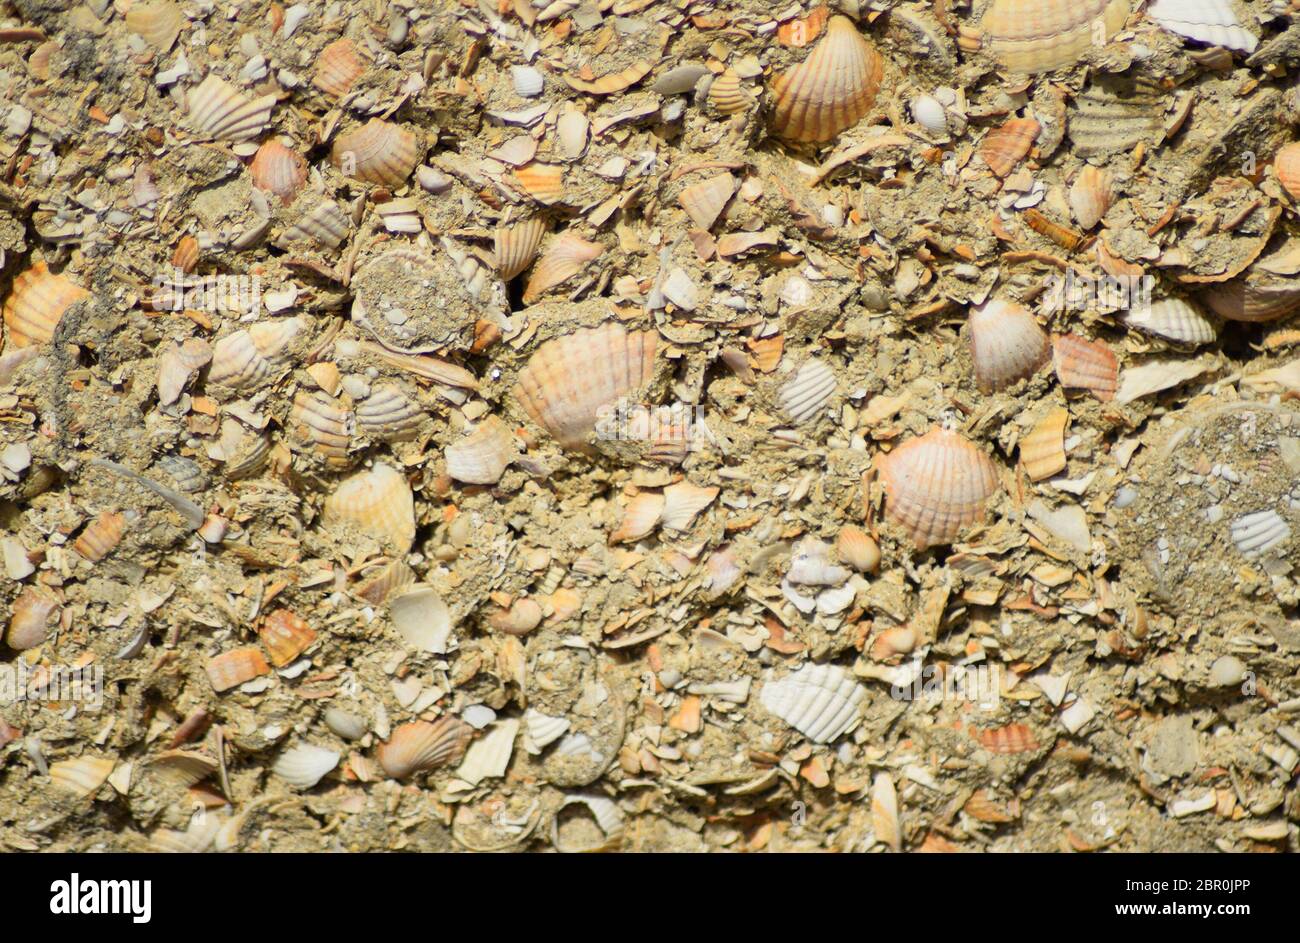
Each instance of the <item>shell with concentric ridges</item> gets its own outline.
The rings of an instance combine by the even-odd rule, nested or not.
[[[1016,73],[1040,73],[1071,67],[1094,42],[1098,24],[1102,25],[1107,40],[1122,28],[1129,11],[1129,0],[995,0],[981,24],[989,38],[989,50],[1002,66]]]

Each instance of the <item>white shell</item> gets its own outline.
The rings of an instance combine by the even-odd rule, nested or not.
[[[1163,28],[1176,34],[1199,41],[1246,53],[1254,53],[1259,39],[1242,27],[1228,0],[1150,0],[1145,13]]]
[[[560,841],[558,812],[570,805],[577,804],[585,805],[605,836],[607,843],[612,843],[621,838],[624,827],[625,817],[615,802],[605,797],[590,795],[577,795],[567,797],[560,807],[553,821],[552,843],[558,852],[574,852],[587,851],[596,849],[568,847]]]
[[[590,121],[584,113],[572,109],[562,114],[557,121],[556,130],[558,136],[561,156],[571,160],[581,157],[587,146]]]
[[[823,360],[811,359],[804,363],[790,380],[780,389],[779,400],[782,412],[795,423],[803,423],[817,416],[834,393],[837,385],[834,371]]]
[[[1249,559],[1260,557],[1282,544],[1291,536],[1291,530],[1285,519],[1274,510],[1265,510],[1243,515],[1232,522],[1230,530],[1233,542],[1241,553]]]
[[[1147,305],[1135,305],[1123,315],[1124,323],[1130,327],[1182,344],[1197,345],[1213,342],[1217,333],[1215,323],[1196,306],[1185,299],[1172,297],[1159,300]]]
[[[368,731],[368,724],[365,718],[357,713],[339,708],[328,708],[324,715],[325,724],[333,733],[346,740],[358,740]]]
[[[284,751],[271,768],[273,773],[293,786],[303,789],[313,788],[324,776],[337,766],[341,756],[338,752],[310,744],[300,744]]]
[[[477,785],[488,778],[499,778],[505,775],[513,752],[513,744],[520,725],[519,719],[500,720],[487,735],[471,744],[456,774],[458,778],[472,785]]]
[[[765,683],[760,693],[760,700],[764,708],[817,743],[828,743],[849,731],[858,721],[867,698],[866,690],[845,670],[833,665],[809,665],[781,679]]]
[[[815,538],[807,538],[797,546],[791,560],[791,564],[786,574],[786,578],[790,583],[806,586],[836,586],[846,581],[851,575],[851,570],[831,563],[831,546]]]
[[[414,650],[444,655],[448,650],[448,642],[454,625],[451,611],[439,593],[432,587],[426,584],[417,584],[389,602],[389,614],[394,626],[405,642]]]
[[[515,91],[521,96],[527,98],[535,97],[542,92],[544,85],[543,75],[536,69],[528,66],[516,66],[510,68]]]
[[[661,524],[665,529],[683,531],[691,527],[696,516],[718,496],[720,489],[716,487],[702,487],[694,485],[686,480],[664,488],[663,495],[665,500],[660,520]]]
[[[539,755],[545,747],[557,740],[567,732],[571,724],[567,718],[550,716],[542,713],[533,708],[528,708],[524,715],[524,732],[523,745],[526,751],[533,755]]]
[[[937,135],[947,133],[947,116],[943,105],[935,98],[929,95],[922,95],[914,100],[911,104],[912,114],[917,123],[930,132]]]

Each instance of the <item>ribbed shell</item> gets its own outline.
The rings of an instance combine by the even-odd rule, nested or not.
[[[97,516],[83,531],[73,545],[77,553],[91,562],[98,562],[107,556],[121,540],[126,528],[126,516],[120,512],[106,511]]]
[[[1293,277],[1266,283],[1248,274],[1216,286],[1197,296],[1216,314],[1228,320],[1246,322],[1266,322],[1280,319],[1300,310],[1300,286]]]
[[[730,173],[723,173],[684,188],[678,195],[678,202],[699,229],[708,230],[713,226],[736,191],[736,180]]]
[[[180,344],[171,343],[159,358],[156,384],[161,405],[167,406],[178,400],[186,385],[195,374],[212,360],[213,348],[204,338],[188,338]]]
[[[410,550],[416,531],[413,496],[405,476],[391,465],[378,463],[371,469],[360,472],[344,480],[324,502],[323,523],[328,528],[350,525],[361,531],[385,540],[402,553]]]
[[[21,348],[50,342],[61,318],[69,306],[81,299],[90,296],[88,292],[64,276],[52,274],[43,260],[16,276],[3,309],[6,347]]]
[[[663,492],[665,500],[660,522],[664,528],[674,531],[686,531],[692,526],[696,517],[711,503],[716,499],[721,490],[715,486],[699,486],[687,481],[682,481],[665,488]]]
[[[526,751],[534,755],[540,754],[545,747],[557,740],[567,732],[572,723],[567,718],[547,715],[529,707],[523,715],[524,729],[523,745]]]
[[[356,81],[365,72],[366,64],[352,41],[345,37],[332,42],[323,49],[317,59],[317,66],[312,82],[315,87],[336,98],[341,98],[349,92]]]
[[[344,172],[362,181],[394,187],[400,186],[410,177],[419,159],[418,139],[414,133],[399,125],[373,117],[364,125],[336,138],[331,153],[332,162]]]
[[[336,248],[347,236],[350,230],[349,216],[335,203],[327,200],[319,204],[297,222],[285,229],[277,241],[278,243],[289,244],[299,241],[310,241],[328,249]]]
[[[84,756],[51,764],[49,772],[50,778],[53,783],[82,797],[90,797],[105,783],[115,767],[115,761],[110,758],[99,758]]]
[[[517,184],[536,201],[544,205],[551,205],[560,201],[565,196],[564,179],[564,169],[562,165],[539,162],[533,162],[512,171]]]
[[[495,256],[498,273],[504,281],[509,281],[527,269],[536,256],[546,229],[546,221],[540,217],[533,217],[522,221],[506,224],[498,227],[495,234]]]
[[[463,755],[473,735],[473,728],[456,717],[444,717],[433,723],[420,721],[404,724],[394,729],[389,740],[377,748],[377,759],[386,774],[394,778],[403,779],[417,772],[431,770],[457,762]]]
[[[1034,374],[1050,357],[1050,340],[1029,310],[1011,301],[993,300],[971,312],[968,324],[972,361],[977,385],[985,392],[997,391]]]
[[[846,525],[839,532],[836,543],[836,552],[840,560],[848,564],[860,572],[873,572],[880,566],[881,554],[877,541],[860,528],[853,525]]]
[[[1069,419],[1068,409],[1060,408],[1053,410],[1019,441],[1020,460],[1031,480],[1040,481],[1059,473],[1067,467],[1067,460],[1064,444],[1064,435]]]
[[[1073,334],[1055,336],[1052,343],[1054,364],[1057,376],[1063,387],[1077,389],[1086,389],[1103,402],[1111,401],[1118,387],[1118,362],[1114,353],[1103,342],[1092,342]]]
[[[1004,177],[1011,173],[1029,152],[1041,128],[1038,122],[1029,118],[1013,118],[987,135],[981,144],[979,152],[984,161],[997,176]]]
[[[618,528],[610,534],[609,541],[611,545],[620,543],[633,542],[649,536],[658,524],[663,513],[666,499],[662,493],[650,492],[641,492],[630,499],[625,507],[622,520]]]
[[[357,403],[354,410],[358,432],[376,439],[390,442],[411,439],[417,434],[424,415],[420,406],[395,386],[383,385],[373,389],[371,395]]]
[[[169,0],[148,0],[150,1],[133,3],[125,15],[125,22],[128,29],[140,36],[159,53],[167,53],[175,42],[184,23],[185,19],[177,5]]]
[[[753,96],[743,85],[739,76],[732,70],[728,69],[711,83],[708,95],[708,104],[720,114],[729,115],[744,111],[753,103]]]
[[[957,433],[935,428],[924,436],[912,438],[889,454],[878,459],[877,464],[885,492],[887,517],[907,532],[918,549],[951,543],[965,527],[983,520],[987,501],[998,487],[994,465],[984,452]]]
[[[4,641],[12,649],[21,651],[36,647],[44,642],[57,622],[61,607],[59,599],[47,590],[33,586],[27,586],[12,603],[10,620]]]
[[[1291,535],[1290,527],[1277,511],[1269,509],[1243,515],[1231,522],[1230,531],[1233,542],[1242,555],[1249,559],[1254,559],[1265,555],[1289,539]]]
[[[272,371],[287,361],[291,343],[306,326],[306,320],[297,317],[288,319],[263,321],[218,340],[213,346],[212,363],[208,376],[208,383],[236,390],[246,389],[257,385],[271,375]]]
[[[837,380],[834,371],[824,360],[813,358],[805,362],[781,388],[779,395],[779,401],[782,413],[793,422],[801,424],[819,415],[836,390]]]
[[[1094,41],[1094,23],[1104,23],[1105,38],[1109,40],[1123,25],[1129,12],[1129,0],[995,0],[981,24],[989,39],[989,50],[1002,66],[1012,72],[1037,73],[1072,67]]]
[[[1228,0],[1148,0],[1146,15],[1168,31],[1201,42],[1245,53],[1253,53],[1258,45],[1258,38],[1243,28]]]
[[[323,394],[300,391],[296,394],[290,413],[291,431],[299,438],[311,444],[314,448],[331,467],[342,468],[349,464],[348,448],[351,441],[351,415],[339,402]]]
[[[447,473],[456,480],[473,484],[494,484],[499,481],[506,468],[517,455],[517,449],[513,435],[505,423],[496,416],[488,416],[467,436],[447,447],[445,451]]]
[[[1151,143],[1159,139],[1163,132],[1166,101],[1159,89],[1146,82],[1135,82],[1116,77],[1094,77],[1093,82],[1071,101],[1067,124],[1067,133],[1074,146],[1074,153],[1081,158],[1109,155],[1130,150],[1141,142]]]
[[[315,641],[317,634],[306,621],[288,609],[281,608],[273,611],[265,619],[259,631],[259,638],[270,654],[272,664],[278,667],[284,667],[294,661]]]
[[[621,325],[611,322],[596,328],[582,330],[547,342],[534,353],[519,378],[513,393],[529,416],[552,435],[564,449],[584,450],[602,407],[610,407],[620,398],[644,385],[652,377],[657,336],[649,331],[628,332]]]
[[[255,646],[246,646],[220,654],[210,659],[204,667],[214,691],[220,693],[242,684],[257,677],[270,673],[271,669],[261,651]]]
[[[883,78],[883,59],[847,17],[835,16],[829,21],[826,33],[803,62],[772,80],[774,100],[771,128],[778,137],[800,142],[825,142],[855,124],[871,111]]]
[[[566,232],[557,236],[535,266],[525,288],[522,299],[525,304],[530,304],[547,291],[560,285],[580,272],[587,264],[600,256],[606,248],[599,243],[589,242],[575,234]]]
[[[588,117],[582,112],[577,110],[568,110],[560,115],[556,123],[556,131],[560,155],[569,160],[576,160],[582,156],[587,147],[590,124]]]
[[[214,139],[235,142],[253,139],[260,135],[269,122],[271,113],[276,101],[276,95],[270,94],[250,100],[235,87],[211,72],[201,84],[190,91],[187,99],[188,123],[199,133]]]
[[[1184,299],[1172,297],[1153,302],[1148,305],[1136,305],[1124,313],[1123,321],[1128,326],[1176,343],[1194,345],[1206,344],[1214,341],[1217,335],[1215,323],[1194,304]]]
[[[1275,158],[1274,165],[1275,172],[1279,181],[1293,200],[1300,200],[1300,142],[1293,142],[1282,147],[1278,152]]]
[[[300,155],[273,138],[260,146],[249,167],[250,175],[256,188],[274,193],[286,206],[292,203],[307,178],[307,161]]]
[[[1109,172],[1087,164],[1076,177],[1069,192],[1069,201],[1072,213],[1084,231],[1091,229],[1099,223],[1113,203],[1114,197],[1112,182]]]
[[[778,680],[766,681],[759,694],[762,707],[816,743],[829,743],[846,733],[858,722],[867,699],[866,691],[846,670],[832,664],[815,665],[811,664]]]
[[[338,765],[341,755],[334,750],[309,744],[299,744],[285,750],[271,767],[271,771],[277,776],[293,786],[302,789],[310,789],[316,786],[322,778]]]

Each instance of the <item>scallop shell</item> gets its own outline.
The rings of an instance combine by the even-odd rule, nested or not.
[[[370,395],[355,405],[355,416],[357,429],[361,434],[383,441],[391,442],[407,440],[416,437],[425,415],[418,404],[393,385],[383,385],[373,389]]]
[[[394,729],[389,740],[378,747],[376,754],[379,764],[388,776],[403,780],[415,773],[445,766],[460,761],[473,735],[473,728],[459,719],[452,717],[443,717],[434,722],[417,721],[401,725]]]
[[[498,483],[507,466],[518,456],[518,450],[512,433],[505,423],[495,416],[488,416],[467,436],[448,446],[445,451],[447,473],[454,479],[467,483],[485,485]]]
[[[336,98],[341,98],[349,92],[356,81],[365,72],[366,64],[352,40],[345,37],[332,42],[322,50],[317,59],[317,66],[312,82],[315,87]]]
[[[1086,389],[1103,402],[1111,401],[1118,387],[1118,362],[1114,353],[1103,342],[1091,342],[1074,334],[1054,336],[1052,345],[1054,364],[1057,376],[1063,387],[1070,389]]]
[[[1160,89],[1145,79],[1136,81],[1114,76],[1095,76],[1089,86],[1071,100],[1067,123],[1067,134],[1074,144],[1073,153],[1082,158],[1108,155],[1128,151],[1141,143],[1154,143],[1163,135],[1166,100]]]
[[[1274,170],[1279,181],[1293,200],[1300,200],[1300,142],[1292,142],[1279,149],[1274,160]]]
[[[1024,157],[1028,155],[1042,127],[1032,118],[1013,118],[985,136],[979,148],[979,154],[996,176],[1005,177],[1011,173]]]
[[[860,528],[852,525],[846,525],[840,531],[837,537],[836,550],[839,559],[848,564],[861,573],[875,572],[879,567],[881,559],[881,552],[876,540]]]
[[[262,321],[218,340],[213,346],[212,361],[208,376],[208,383],[236,390],[243,390],[262,384],[276,368],[287,362],[292,343],[308,324],[304,318]]]
[[[994,464],[980,449],[959,434],[936,427],[924,436],[914,437],[887,455],[876,460],[884,488],[888,518],[907,532],[919,550],[953,542],[965,527],[983,520],[987,501],[998,485]]]
[[[350,231],[350,223],[348,215],[334,202],[326,200],[315,207],[295,223],[284,230],[277,240],[277,244],[285,245],[301,241],[313,242],[324,248],[334,249],[345,239]]]
[[[561,156],[569,160],[577,160],[582,156],[587,147],[590,124],[588,117],[582,112],[572,108],[561,114],[556,123],[556,132]]]
[[[337,766],[341,758],[340,752],[309,744],[298,744],[283,751],[271,767],[271,772],[292,786],[302,789],[310,789],[316,786],[320,780]]]
[[[263,622],[259,632],[259,638],[270,654],[271,663],[278,668],[288,665],[298,658],[315,641],[317,634],[307,622],[290,610],[281,608],[270,613]]]
[[[200,134],[214,139],[235,142],[249,140],[258,137],[269,123],[272,110],[277,100],[273,93],[251,100],[239,92],[237,88],[211,72],[201,84],[190,91],[187,98],[188,122]]]
[[[1149,0],[1145,14],[1167,31],[1207,44],[1246,53],[1253,53],[1258,45],[1258,38],[1243,28],[1228,0]]]
[[[847,17],[835,16],[830,19],[825,34],[804,61],[771,80],[774,98],[771,128],[777,136],[793,141],[818,143],[828,141],[866,116],[872,109],[883,78],[883,60],[872,45]]]
[[[126,516],[119,512],[105,511],[89,524],[74,543],[73,549],[89,562],[98,562],[106,557],[122,539],[126,526]]]
[[[301,439],[311,444],[330,467],[343,468],[351,464],[348,452],[351,439],[352,416],[342,405],[324,394],[299,391],[295,397],[290,411],[291,431]]]
[[[49,772],[50,778],[53,783],[84,798],[93,796],[107,781],[115,766],[115,761],[110,758],[99,758],[84,756],[51,764]]]
[[[1121,29],[1129,13],[1129,0],[995,0],[981,23],[988,36],[988,49],[1001,65],[1014,73],[1040,73],[1072,67],[1094,41],[1096,24],[1102,25],[1106,41]]]
[[[561,201],[565,197],[564,176],[564,166],[539,162],[533,162],[512,171],[515,183],[526,193],[542,205],[551,205]]]
[[[448,650],[448,644],[454,625],[451,610],[440,594],[431,586],[424,584],[415,584],[389,602],[389,616],[396,630],[409,647],[415,650],[435,654],[445,654]]]
[[[1269,509],[1247,514],[1233,520],[1230,526],[1231,539],[1241,554],[1250,560],[1264,556],[1288,540],[1291,535],[1291,530],[1285,519],[1274,510]]]
[[[541,72],[534,68],[529,66],[511,65],[510,72],[512,81],[516,94],[526,98],[531,98],[540,95],[544,87],[544,78]]]
[[[584,853],[617,850],[623,841],[625,817],[615,802],[603,796],[585,795],[570,795],[565,798],[552,823],[552,846],[561,853]],[[594,843],[575,846],[570,844],[562,835],[562,826],[559,812],[571,805],[585,805],[604,838]]]
[[[529,416],[552,435],[566,449],[585,450],[602,408],[611,406],[620,398],[642,387],[653,375],[657,336],[652,332],[628,332],[621,325],[611,322],[596,328],[580,330],[545,343],[534,353],[519,376],[514,395]]]
[[[810,664],[780,679],[767,681],[759,693],[761,706],[816,743],[829,743],[848,732],[859,722],[867,697],[866,690],[844,669],[831,664],[816,665]]]
[[[755,99],[744,86],[739,76],[733,70],[728,69],[711,83],[708,95],[708,104],[720,114],[727,115],[738,113],[747,110]]]
[[[331,153],[331,161],[346,174],[362,181],[398,188],[411,176],[419,159],[418,139],[414,133],[399,125],[373,117],[364,125],[336,138]]]
[[[150,1],[133,3],[124,18],[127,29],[140,36],[160,53],[168,53],[175,42],[186,20],[178,6],[168,0],[148,0]]]
[[[11,291],[3,306],[3,319],[6,330],[6,347],[21,348],[51,342],[62,316],[73,303],[90,296],[88,292],[64,276],[51,274],[45,261],[40,261],[21,273],[14,279]]]
[[[159,403],[164,406],[170,405],[179,399],[185,387],[197,372],[212,361],[213,347],[203,338],[188,338],[180,344],[173,343],[159,356],[157,384]]]
[[[1020,460],[1031,480],[1040,481],[1058,474],[1066,468],[1067,460],[1064,444],[1064,435],[1069,419],[1068,409],[1060,408],[1053,410],[1019,441]]]
[[[796,424],[801,424],[821,414],[836,390],[837,380],[834,371],[823,359],[811,358],[805,362],[781,388],[778,399],[782,413]]]
[[[1022,379],[1032,376],[1048,359],[1050,354],[1050,340],[1028,309],[1011,301],[994,300],[971,311],[968,323],[970,350],[977,384],[983,392],[999,391]]]
[[[1073,215],[1084,230],[1090,230],[1100,222],[1114,201],[1113,187],[1111,177],[1107,171],[1089,165],[1084,167],[1076,177],[1069,192],[1069,202]]]
[[[575,234],[566,232],[557,236],[535,266],[526,286],[522,298],[525,305],[530,304],[547,291],[561,284],[579,273],[587,264],[600,256],[605,248],[601,243],[588,242]]]
[[[300,155],[273,138],[260,146],[249,167],[250,174],[254,186],[261,190],[268,191],[279,197],[283,205],[290,205],[307,179],[307,161]]]
[[[709,230],[717,220],[736,191],[737,185],[736,180],[730,173],[723,173],[684,188],[678,195],[678,202],[698,228],[702,230]]]
[[[1214,313],[1227,320],[1254,323],[1278,320],[1291,314],[1300,308],[1300,285],[1292,278],[1268,282],[1255,277],[1248,271],[1246,275],[1213,287],[1198,296]]]
[[[1213,342],[1217,335],[1216,324],[1194,304],[1184,299],[1172,297],[1153,302],[1148,305],[1135,305],[1123,314],[1124,323],[1128,326],[1180,344],[1199,345]]]
[[[662,493],[650,492],[641,492],[630,499],[625,507],[622,521],[617,529],[609,535],[610,544],[634,542],[650,535],[658,524],[662,516],[666,500]]]
[[[685,480],[665,488],[663,492],[665,500],[661,520],[662,527],[674,531],[684,531],[689,530],[698,514],[717,498],[720,488],[713,486],[697,486]]]
[[[523,716],[524,729],[523,744],[525,750],[532,755],[539,755],[545,747],[557,740],[569,730],[571,723],[567,718],[547,715],[530,707],[525,712]]]
[[[12,649],[22,651],[41,645],[49,635],[57,621],[61,610],[60,600],[46,589],[28,585],[12,603],[10,620],[4,641]]]
[[[226,652],[209,659],[204,668],[215,692],[220,693],[245,683],[253,679],[270,673],[271,669],[261,652],[256,646],[247,646]]]
[[[349,526],[388,542],[400,553],[408,552],[413,542],[416,530],[413,495],[405,476],[391,465],[377,462],[372,469],[360,472],[344,480],[324,502],[322,519],[325,527],[334,529]]]
[[[503,225],[498,227],[495,234],[495,255],[498,272],[504,281],[509,281],[527,269],[536,256],[546,229],[546,221],[540,217],[533,217],[526,220]]]

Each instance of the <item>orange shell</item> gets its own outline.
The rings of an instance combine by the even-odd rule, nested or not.
[[[999,728],[985,729],[971,728],[971,734],[982,747],[992,753],[999,754],[1013,754],[1037,750],[1040,746],[1031,729],[1023,723],[1014,723]]]
[[[410,177],[419,159],[417,135],[401,126],[373,117],[365,125],[339,136],[334,143],[331,156],[333,163],[347,174],[363,181],[395,187],[402,185]]]
[[[261,145],[248,168],[255,188],[274,193],[286,207],[293,201],[308,176],[307,161],[300,155],[273,138]]]
[[[401,725],[394,729],[389,740],[379,746],[376,753],[378,761],[386,774],[394,778],[403,779],[417,772],[445,766],[457,761],[464,753],[472,737],[473,728],[457,718],[446,716],[435,722],[416,721]]]
[[[1052,411],[1019,441],[1020,460],[1032,481],[1044,480],[1066,469],[1067,461],[1064,445],[1064,434],[1069,418],[1069,412],[1062,407]]]
[[[223,653],[210,659],[204,668],[214,689],[218,694],[262,675],[269,673],[271,669],[261,651],[256,646],[247,646]]]
[[[317,634],[306,622],[290,610],[278,609],[269,614],[263,623],[259,633],[260,639],[270,653],[272,665],[283,667],[291,663],[314,642]]]
[[[354,43],[349,38],[341,38],[326,46],[317,58],[317,66],[312,82],[315,87],[336,98],[341,98],[349,92],[357,79],[364,73],[366,66]]]
[[[364,532],[387,541],[401,553],[408,551],[414,541],[416,529],[413,494],[405,476],[391,465],[377,462],[373,468],[359,472],[342,481],[324,502],[322,520],[326,527],[352,526]]]
[[[730,173],[723,173],[684,188],[678,195],[678,202],[698,228],[704,230],[710,229],[717,220],[736,191],[736,180]]]
[[[44,588],[28,585],[12,603],[10,620],[4,640],[11,649],[21,651],[36,647],[45,641],[57,620],[61,609],[59,598]]]
[[[516,169],[513,173],[516,183],[535,200],[544,205],[550,205],[559,202],[564,196],[564,169],[562,165],[533,162]]]
[[[91,562],[98,562],[108,555],[120,541],[125,530],[126,522],[125,516],[118,512],[103,512],[90,524],[86,527],[73,545],[77,553]]]
[[[984,519],[987,500],[999,486],[993,462],[975,445],[959,434],[937,427],[923,436],[913,438],[876,461],[885,492],[887,516],[910,535],[918,550],[952,542],[963,528]]]
[[[530,266],[536,256],[546,229],[546,221],[540,217],[532,217],[526,220],[499,226],[495,234],[495,254],[497,269],[503,281],[509,281],[521,273]]]
[[[860,34],[851,20],[843,16],[835,16],[829,20],[825,34],[806,59],[772,81],[774,100],[771,129],[778,137],[800,142],[826,142],[856,123],[871,111],[883,78],[883,60],[869,41]]]
[[[89,292],[63,276],[50,273],[45,262],[41,261],[15,277],[10,295],[3,306],[3,318],[7,335],[6,347],[21,348],[52,341],[60,319],[70,305],[89,296]]]
[[[990,53],[1009,71],[1021,73],[1039,73],[1071,67],[1097,38],[1108,40],[1122,27],[1129,13],[1129,0],[995,0],[981,24],[988,35]],[[1102,28],[1102,37],[1095,36],[1098,25]]]
[[[1014,118],[987,134],[979,149],[980,155],[996,176],[1005,177],[1012,172],[1019,163],[1029,152],[1040,130],[1040,126],[1037,121],[1027,118]]]
[[[1300,142],[1294,142],[1286,145],[1279,150],[1275,158],[1274,169],[1279,181],[1291,197],[1296,200],[1300,200]]]
[[[1057,375],[1063,387],[1088,390],[1101,401],[1108,402],[1113,398],[1118,386],[1118,362],[1116,356],[1103,342],[1091,342],[1074,334],[1053,336],[1053,359]]]
[[[603,253],[605,247],[599,243],[589,242],[572,233],[563,233],[557,237],[536,264],[525,288],[522,298],[525,305],[530,304],[547,291],[561,284],[580,272],[588,262],[592,261]]]

